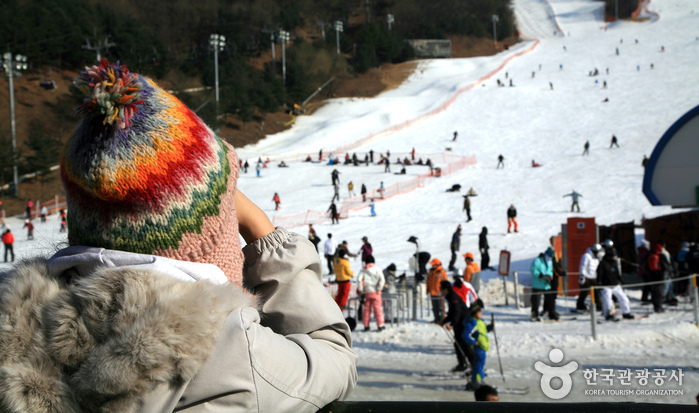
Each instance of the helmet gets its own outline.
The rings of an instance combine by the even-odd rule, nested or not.
[[[599,252],[602,248],[602,247],[598,242],[591,247],[591,251],[597,253],[595,252]]]
[[[606,239],[602,244],[605,249],[613,247],[614,245],[613,241],[610,239]]]

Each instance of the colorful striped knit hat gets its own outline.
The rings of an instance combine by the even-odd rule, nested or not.
[[[234,198],[238,173],[238,161],[234,149],[216,136],[201,119],[176,98],[149,79],[131,72],[125,67],[102,60],[100,66],[87,67],[75,81],[76,87],[86,95],[85,103],[77,110],[85,116],[62,153],[61,174],[67,196],[69,243],[167,257],[187,261],[215,264],[222,269],[230,281],[241,284],[243,256],[241,250]]]

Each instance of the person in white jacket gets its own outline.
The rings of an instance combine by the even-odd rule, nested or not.
[[[362,321],[365,327],[365,331],[370,331],[370,324],[371,312],[373,311],[379,332],[384,330],[384,317],[382,307],[382,303],[381,292],[385,285],[385,280],[384,275],[380,268],[375,264],[375,260],[372,255],[368,255],[365,259],[366,263],[365,267],[360,271],[358,278],[358,293],[364,296],[364,310],[362,316]]]
[[[274,226],[261,210],[237,190],[238,162],[234,149],[220,139],[185,105],[150,80],[105,61],[82,72],[75,85],[86,94],[83,119],[64,149],[60,169],[68,206],[68,246],[49,258],[39,257],[23,262],[0,276],[0,412],[316,412],[332,401],[347,397],[355,386],[357,356],[351,348],[351,332],[341,312],[321,283],[321,262],[313,245],[304,237]],[[241,249],[240,236],[248,244]]]
[[[329,276],[334,274],[333,262],[335,253],[337,248],[337,244],[333,238],[331,233],[327,233],[327,239],[324,244],[324,255],[326,259],[327,263],[328,272]]]
[[[580,278],[579,280],[581,289],[576,304],[576,310],[583,311],[589,310],[584,302],[589,294],[589,288],[597,286],[597,268],[599,265],[599,255],[603,247],[597,243],[588,248],[581,258],[579,270]],[[595,291],[595,304],[598,311],[602,311],[602,306],[601,297],[597,288]]]

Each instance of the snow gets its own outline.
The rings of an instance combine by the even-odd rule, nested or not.
[[[696,105],[699,92],[699,19],[693,0],[654,0],[648,8],[660,17],[643,22],[603,23],[601,2],[578,0],[514,0],[519,29],[528,40],[491,57],[421,61],[416,71],[402,86],[370,99],[333,99],[311,116],[300,116],[293,128],[238,150],[240,158],[252,162],[253,170],[240,176],[238,187],[273,218],[326,210],[333,195],[330,176],[333,166],[297,161],[310,155],[316,160],[318,151],[364,155],[368,150],[403,158],[415,147],[418,157],[436,159],[443,154],[476,157],[478,163],[447,176],[426,179],[423,187],[376,203],[377,217],[371,218],[368,207],[354,212],[337,226],[318,221],[314,226],[324,242],[329,231],[336,240],[348,240],[352,251],[358,250],[364,235],[372,242],[379,267],[393,263],[410,274],[407,261],[416,248],[406,241],[410,235],[418,236],[421,248],[446,263],[449,259],[449,241],[457,225],[462,224],[461,253],[472,250],[478,259],[477,237],[483,225],[489,228],[491,263],[504,248],[512,253],[511,270],[520,272],[520,283],[527,284],[530,264],[570,216],[595,217],[598,224],[607,225],[677,212],[668,207],[652,207],[641,192],[643,155],[650,155],[659,138],[679,117]],[[699,330],[694,325],[691,304],[684,303],[662,314],[638,320],[597,325],[598,340],[592,340],[589,315],[573,320],[566,310],[574,305],[573,299],[558,298],[558,310],[565,320],[557,323],[530,323],[528,308],[514,309],[510,276],[509,306],[504,306],[502,280],[493,272],[484,271],[482,293],[486,305],[484,320],[496,315],[499,348],[507,386],[531,388],[528,395],[501,394],[501,401],[551,401],[540,391],[540,374],[533,367],[537,360],[551,365],[547,355],[553,347],[564,350],[564,364],[572,360],[581,365],[573,375],[573,391],[560,401],[639,401],[692,404],[699,382],[698,366]],[[349,400],[473,400],[473,395],[461,390],[465,380],[429,380],[421,373],[447,370],[455,364],[453,349],[445,332],[432,323],[428,308],[417,320],[366,333],[359,326],[352,339],[359,357],[359,384]],[[583,374],[584,369],[604,369],[684,369],[683,383],[657,385],[586,384]],[[46,224],[36,223],[35,240],[27,243],[20,219],[6,220],[15,234],[17,258],[52,253],[66,244],[65,235],[58,233],[59,221],[54,215]],[[428,171],[426,167],[407,166],[407,175],[383,174],[383,166],[339,166],[342,198],[351,179],[358,194],[362,182],[370,189],[406,181]],[[683,389],[682,396],[589,396],[585,389]],[[502,384],[494,344],[488,354],[486,383]],[[520,234],[506,234],[506,210],[511,203],[517,207]],[[461,196],[471,186],[479,193],[472,199],[471,222],[465,223]],[[580,214],[569,213],[570,199],[562,197],[573,189],[582,194]],[[640,291],[628,291],[633,314],[642,315],[651,310],[639,304]],[[256,179],[254,161],[260,157],[274,160]],[[612,133],[619,138],[620,149],[608,149]],[[274,211],[273,192],[280,194],[282,210]],[[445,192],[454,183],[462,184],[462,193]],[[505,169],[496,169],[498,154],[505,155]],[[581,156],[586,140],[591,143],[590,156]],[[508,85],[511,78],[515,87],[496,87],[497,78]],[[290,229],[305,235],[308,227],[300,225]],[[286,160],[290,168],[276,168],[279,159]],[[357,274],[361,264],[355,260],[351,265]],[[530,168],[532,158],[544,167]],[[458,141],[452,142],[453,131],[458,131]],[[600,76],[588,76],[597,67]],[[461,256],[456,265],[463,269]]]

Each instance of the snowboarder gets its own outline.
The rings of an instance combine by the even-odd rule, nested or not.
[[[588,139],[584,145],[584,150],[582,154],[583,156],[585,155],[589,155],[589,150],[590,144]]]
[[[337,246],[335,242],[332,238],[332,234],[328,232],[326,241],[324,244],[324,255],[326,259],[327,263],[328,270],[328,274],[333,274],[334,272],[333,265],[333,261]]]
[[[498,157],[498,163],[496,169],[504,168],[504,157],[501,153]]]
[[[433,315],[434,318],[433,323],[438,323],[442,321],[443,315],[443,308],[440,289],[440,283],[443,281],[447,281],[447,275],[442,266],[441,262],[438,258],[434,258],[430,263],[431,267],[427,276],[426,287],[426,294],[430,297]]]
[[[615,146],[618,148],[619,148],[617,137],[613,134],[611,139],[610,148],[610,149]]]
[[[354,191],[354,186],[351,180],[348,184],[348,195],[349,197],[354,196],[356,195]]]
[[[484,226],[479,236],[479,248],[481,256],[481,269],[486,270],[493,270],[493,268],[489,266],[489,251],[488,253],[489,247],[487,238],[488,228]]]
[[[11,257],[11,261],[14,262],[15,258],[13,247],[14,237],[10,229],[5,229],[7,230],[3,233],[2,240],[4,247],[4,262],[8,262],[8,251]]]
[[[318,237],[316,232],[312,224],[309,224],[309,231],[308,238],[315,247],[316,251],[318,251],[318,245],[320,241],[320,238]]]
[[[327,211],[329,211],[330,212],[332,224],[340,223],[339,222],[339,217],[336,205],[335,204],[333,199]]]
[[[447,315],[441,320],[439,324],[447,329],[454,331],[454,348],[457,359],[457,365],[450,370],[453,372],[461,372],[466,370],[467,366],[467,362],[472,365],[474,361],[473,356],[468,345],[463,338],[464,322],[466,319],[468,312],[467,306],[462,299],[454,290],[449,281],[442,281],[440,284],[440,292],[448,306]]]
[[[369,256],[373,255],[373,249],[366,236],[363,236],[362,239],[363,244],[357,254],[361,254],[361,258],[363,265],[367,264],[366,258]]]
[[[470,222],[472,219],[470,212],[471,206],[469,195],[464,195],[463,198],[464,198],[463,209],[466,212],[467,220],[466,222]]]
[[[377,215],[375,209],[375,203],[373,197],[370,201],[370,212],[372,217],[376,216]]]
[[[358,276],[358,284],[357,293],[363,297],[364,301],[364,310],[362,316],[362,321],[365,327],[363,331],[370,331],[370,326],[371,312],[373,311],[377,326],[379,332],[385,329],[381,292],[385,284],[384,274],[375,263],[375,259],[371,254],[362,259],[366,262],[364,267]]]
[[[508,228],[506,232],[511,233],[512,226],[514,226],[514,232],[517,233],[518,231],[518,224],[516,219],[517,215],[517,211],[513,203],[508,207],[507,214]]]
[[[458,134],[457,131],[454,131],[453,137],[452,141],[456,141],[457,139]]]
[[[366,197],[367,189],[364,183],[362,183],[360,192],[362,196],[362,202],[366,202]]]
[[[33,231],[34,233],[34,227],[33,222],[29,219],[25,219],[25,223],[23,227],[23,228],[27,228],[27,240],[33,240],[34,238]]]
[[[589,247],[581,259],[579,268],[580,278],[579,282],[581,287],[576,304],[576,309],[579,311],[585,311],[588,309],[585,303],[586,298],[589,294],[589,288],[597,286],[597,268],[599,265],[599,256],[603,247],[599,244],[594,244],[593,246]],[[599,295],[599,289],[595,289],[595,296],[596,310],[601,312],[602,308],[601,298]]]
[[[621,286],[622,282],[621,275],[621,261],[617,256],[616,249],[611,245],[605,249],[605,254],[600,263],[597,269],[597,284],[603,287],[602,293],[603,303],[603,313],[605,320],[618,321],[612,299],[612,295],[616,296],[621,308],[623,319],[634,319],[634,317],[630,312],[629,301]]]
[[[457,229],[453,234],[450,242],[451,258],[448,267],[448,271],[454,271],[455,269],[454,265],[456,261],[457,257],[457,253],[460,247],[461,228],[462,229],[461,225],[458,225]]]
[[[275,204],[275,210],[279,210],[280,208],[280,198],[278,194],[278,193],[275,192],[272,200]]]
[[[573,212],[574,208],[576,208],[578,213],[579,212],[580,212],[579,202],[579,198],[583,196],[582,195],[578,193],[573,189],[571,193],[565,195],[562,197],[566,197],[570,196],[572,198],[571,211],[569,212]]]
[[[338,249],[338,253],[334,258],[334,266],[336,278],[336,282],[338,286],[337,294],[335,300],[341,310],[345,310],[349,296],[351,284],[350,281],[354,275],[351,269],[349,261],[346,257],[347,253],[345,249]]]

